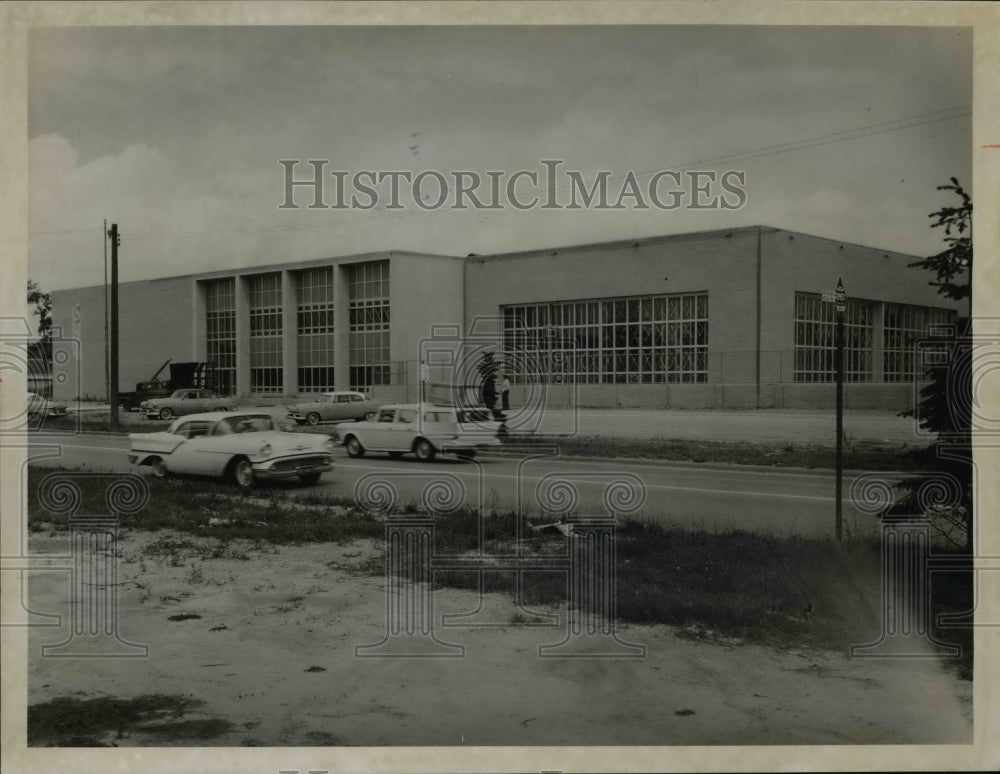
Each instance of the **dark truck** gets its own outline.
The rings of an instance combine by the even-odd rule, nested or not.
[[[215,389],[213,369],[209,363],[199,362],[190,362],[172,363],[169,358],[153,376],[150,380],[137,383],[134,392],[119,393],[118,398],[119,406],[126,411],[137,410],[142,402],[150,399],[169,396],[177,389],[194,388]],[[169,364],[170,376],[168,380],[159,380],[159,376]]]

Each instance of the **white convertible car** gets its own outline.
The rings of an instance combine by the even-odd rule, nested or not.
[[[501,423],[492,420],[487,409],[467,409],[448,406],[398,404],[382,406],[373,420],[337,428],[337,433],[350,457],[360,457],[367,451],[385,452],[395,458],[411,452],[421,461],[430,461],[438,454],[453,454],[464,459],[472,459],[478,449],[499,446]]]
[[[211,412],[192,415],[176,419],[165,432],[130,434],[129,460],[132,464],[151,466],[154,475],[161,477],[169,473],[221,477],[231,480],[240,488],[250,488],[256,479],[297,478],[306,485],[315,484],[320,478],[321,474],[333,468],[334,441],[326,435],[291,433],[280,430],[272,416],[257,412]]]

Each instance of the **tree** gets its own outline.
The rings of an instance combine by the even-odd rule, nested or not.
[[[35,307],[33,312],[38,318],[38,332],[40,342],[50,343],[52,334],[51,307],[51,299],[50,294],[42,291],[36,282],[29,279],[27,286],[27,303]]]
[[[938,292],[956,301],[971,297],[971,275],[973,251],[972,240],[972,215],[973,207],[971,197],[965,192],[956,178],[952,177],[950,185],[937,186],[937,190],[952,191],[962,199],[961,205],[956,207],[945,207],[928,215],[936,219],[931,228],[944,227],[944,242],[949,246],[943,251],[920,261],[909,264],[910,267],[918,267],[935,272],[937,281],[928,283],[938,287]]]
[[[887,511],[887,515],[932,512],[939,533],[971,555],[973,543],[973,508],[971,439],[972,415],[972,362],[971,319],[959,318],[955,323],[953,336],[925,338],[923,345],[936,356],[935,363],[928,368],[928,382],[921,390],[918,410],[903,412],[903,416],[918,416],[921,429],[937,434],[932,445],[911,454],[912,458],[927,472],[906,479],[898,485],[904,495]],[[972,244],[972,200],[954,177],[949,184],[937,189],[953,191],[963,200],[959,207],[945,207],[931,214],[936,219],[931,228],[944,226],[947,250],[909,265],[934,272],[939,293],[953,300],[971,298],[973,249]]]

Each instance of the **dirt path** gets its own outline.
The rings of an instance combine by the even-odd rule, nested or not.
[[[37,629],[30,636],[29,706],[68,696],[85,702],[96,697],[185,696],[172,712],[83,731],[94,741],[121,746],[532,745],[695,745],[714,744],[967,743],[971,741],[971,685],[945,674],[933,661],[853,661],[838,653],[796,649],[781,651],[755,645],[691,641],[665,625],[620,627],[620,639],[646,646],[646,658],[634,660],[538,658],[538,646],[564,639],[566,610],[557,608],[562,627],[518,627],[510,622],[517,611],[510,598],[487,594],[483,615],[502,626],[440,629],[439,639],[467,646],[464,659],[355,659],[354,646],[380,642],[385,633],[386,579],[358,571],[377,554],[373,544],[316,544],[259,551],[233,542],[214,559],[215,540],[163,549],[187,536],[142,532],[121,537],[120,632],[126,640],[150,645],[147,659],[55,659],[38,657],[39,646],[66,640],[68,629]],[[40,572],[33,575],[29,594],[33,609],[68,614],[67,573]],[[444,588],[434,594],[435,614],[468,612],[480,604],[475,593]],[[34,536],[33,552],[65,551],[66,537]],[[34,739],[36,744],[61,743],[57,735]]]

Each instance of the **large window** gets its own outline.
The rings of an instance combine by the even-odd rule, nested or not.
[[[885,303],[883,313],[883,376],[885,381],[890,382],[910,381],[919,375],[915,373],[914,352],[915,342],[922,338],[928,337],[930,326],[946,324],[954,320],[955,312],[951,310],[908,305]]]
[[[349,345],[350,389],[365,391],[372,386],[390,384],[389,338],[390,310],[389,261],[350,264],[347,268],[347,277],[349,292]]]
[[[207,362],[213,371],[215,386],[221,394],[230,395],[235,392],[236,378],[235,278],[224,278],[206,282],[204,286],[205,293]]]
[[[836,324],[835,303],[824,302],[819,294],[795,293],[795,364],[794,377],[796,382],[835,382]],[[846,382],[872,381],[872,354],[874,303],[855,299],[848,299],[844,320],[845,324],[844,351],[844,378]]]
[[[297,276],[298,293],[297,314],[298,378],[298,387],[300,392],[322,392],[334,389],[334,318],[333,267],[325,267],[300,272]]]
[[[707,381],[708,339],[708,293],[698,293],[557,302],[508,306],[503,308],[505,371],[512,382],[540,381],[590,383],[670,383]]]
[[[249,278],[250,352],[250,392],[255,393],[279,393],[283,391],[282,350],[282,300],[281,277],[279,273],[253,276]]]

